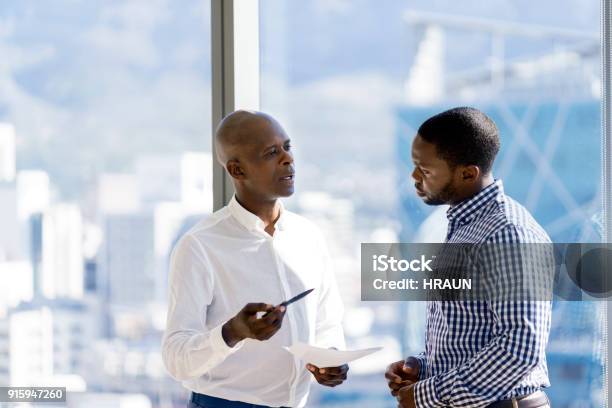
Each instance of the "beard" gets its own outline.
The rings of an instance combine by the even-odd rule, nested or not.
[[[435,206],[448,204],[453,201],[453,199],[456,195],[456,190],[452,184],[452,179],[446,185],[437,192],[433,193],[428,193],[423,197],[423,201],[425,204]]]

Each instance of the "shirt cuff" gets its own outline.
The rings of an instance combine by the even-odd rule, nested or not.
[[[431,377],[425,380],[420,381],[415,384],[414,389],[415,403],[417,408],[424,407],[430,408],[431,407],[437,408],[438,407],[446,407],[447,405],[438,398],[435,386],[435,381],[436,377]]]
[[[210,337],[211,347],[214,353],[225,358],[226,357],[234,353],[240,349],[244,343],[245,339],[239,342],[233,347],[230,347],[225,341],[222,334],[223,323],[216,327],[210,331]]]
[[[415,357],[419,363],[419,373],[418,380],[421,381],[425,379],[426,377],[426,361],[424,357],[422,356],[415,356]]]

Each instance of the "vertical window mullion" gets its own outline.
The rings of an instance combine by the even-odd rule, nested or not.
[[[602,190],[602,238],[604,243],[612,243],[612,115],[611,94],[612,90],[611,71],[612,59],[611,50],[612,0],[602,0],[601,5],[601,70],[602,92],[601,98],[602,112],[601,118],[602,124]],[[610,406],[609,399],[610,379],[608,367],[610,354],[608,350],[611,324],[610,319],[610,302],[606,301],[604,305],[604,319],[605,325],[603,342],[604,366],[604,391],[606,408]]]
[[[212,85],[212,149],[214,157],[214,132],[223,117],[237,109],[259,109],[259,0],[211,0],[211,43]],[[213,158],[213,209],[217,210],[227,204],[233,193],[233,187],[222,166]]]

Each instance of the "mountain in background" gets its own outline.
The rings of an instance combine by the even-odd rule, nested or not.
[[[59,0],[44,2],[33,0],[6,0],[0,7],[0,120],[14,123],[18,134],[18,168],[45,168],[64,197],[77,197],[100,171],[129,171],[137,154],[210,149],[210,62],[209,1],[173,0],[114,1]],[[398,100],[418,43],[418,34],[404,23],[402,13],[409,9],[481,17],[595,31],[599,24],[599,3],[576,0],[535,2],[523,0],[464,1],[334,0],[289,1],[261,0],[262,72],[285,83],[285,103],[304,111],[292,119],[305,153],[310,154],[318,149],[319,140],[311,138],[313,118],[322,118],[320,109],[328,104],[348,107],[342,119],[323,120],[325,134],[333,135],[341,146],[350,144],[362,126],[349,125],[347,121],[359,117],[372,125],[367,134],[380,133],[391,140],[393,107]],[[461,69],[485,57],[490,47],[490,41],[459,32],[454,34],[447,61],[448,70]],[[551,44],[528,44],[524,41],[507,45],[508,56]],[[372,144],[355,145],[356,154],[366,160]],[[383,119],[360,115],[367,111],[388,112]],[[392,143],[388,141],[380,157],[388,156]],[[270,95],[276,87],[261,93]]]

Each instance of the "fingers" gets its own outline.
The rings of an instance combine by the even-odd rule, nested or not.
[[[282,321],[286,310],[284,306],[279,307],[271,309],[264,317],[258,318],[254,315],[249,316],[249,322],[252,327],[256,329],[263,329],[270,326],[275,325],[278,321]]]
[[[316,380],[321,384],[327,386],[334,387],[343,383],[347,378],[347,374],[350,368],[346,364],[342,366],[338,367],[333,367],[319,368],[311,364],[307,364],[307,369],[312,372]]]
[[[397,398],[400,407],[410,407],[414,406],[414,399],[415,401],[414,392],[414,385],[409,385],[411,386],[406,386],[399,390]]]
[[[399,390],[409,384],[405,382],[399,383],[390,382],[388,385],[391,392],[391,395],[395,397],[398,394]]]
[[[388,384],[391,391],[391,395],[395,397],[397,397],[401,389],[402,389],[415,384],[415,382],[408,380],[406,380],[400,383],[393,383],[393,382]]]
[[[345,381],[343,380],[328,380],[320,379],[322,380],[318,380],[319,384],[330,387],[335,387],[342,384]]]
[[[282,327],[282,323],[286,309],[283,305],[280,307],[274,308],[264,317],[260,319],[256,319],[253,315],[249,319],[249,326],[256,339],[261,340],[266,340],[270,338]]]
[[[282,323],[280,321],[272,325],[268,326],[267,326],[260,330],[257,335],[257,339],[260,340],[267,340],[270,338],[280,330],[281,326]]]
[[[273,324],[275,321],[283,319],[286,308],[285,306],[279,306],[281,307],[276,307],[274,308],[265,315],[261,320],[268,324]]]
[[[320,368],[319,371],[322,374],[336,376],[342,375],[347,373],[348,371],[348,365],[341,365],[343,366],[336,367],[332,367]],[[318,367],[314,366],[312,366],[316,368]]]
[[[267,312],[275,308],[274,307],[274,306],[264,303],[249,303],[241,310],[245,313],[249,315],[254,315],[258,312]]]
[[[405,374],[402,369],[404,365],[404,361],[400,360],[389,365],[385,373],[385,378],[390,382],[394,382],[398,383],[402,382],[405,378]]]
[[[389,365],[385,373],[385,377],[387,381],[392,396],[397,397],[398,393],[401,388],[405,387],[414,383],[414,382],[407,378],[410,376],[403,370],[405,364],[404,360],[400,360]]]
[[[405,362],[402,368],[402,371],[412,377],[418,377],[419,373],[420,365],[419,361],[414,357],[408,357]]]
[[[402,377],[396,373],[397,372],[391,370],[391,367],[389,367],[385,373],[385,378],[390,382],[396,382],[398,383],[402,381]]]

